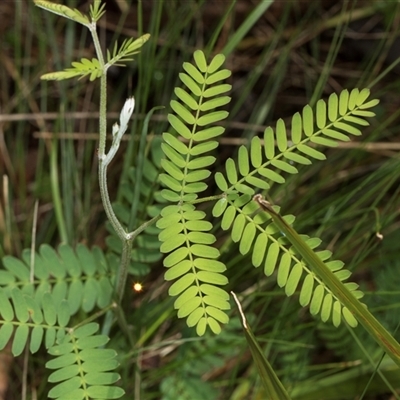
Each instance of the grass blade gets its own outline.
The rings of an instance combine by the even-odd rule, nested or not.
[[[344,306],[348,308],[355,317],[380,346],[384,349],[397,365],[400,366],[400,345],[393,337],[367,309],[364,305],[355,298],[352,294],[305,242],[295,230],[285,222],[283,218],[275,211],[269,203],[262,199],[261,195],[256,195],[253,199],[259,204],[261,208],[271,216],[275,224],[293,245],[299,253],[312,268]]]
[[[234,292],[231,292],[237,305],[242,318],[241,320],[245,335],[247,341],[260,376],[262,382],[266,391],[267,398],[270,400],[291,400],[283,385],[275,373],[272,367],[264,356],[263,351],[259,345],[247,322],[246,318],[242,310],[241,305]]]

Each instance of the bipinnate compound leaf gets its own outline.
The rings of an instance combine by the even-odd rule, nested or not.
[[[218,148],[218,142],[214,139],[225,131],[223,127],[213,125],[226,118],[228,113],[220,108],[228,104],[231,98],[223,94],[230,90],[230,85],[222,82],[231,75],[230,71],[221,68],[225,57],[219,54],[208,64],[203,52],[198,50],[194,54],[194,64],[186,62],[182,65],[185,72],[179,74],[183,87],[175,89],[176,100],[171,100],[171,107],[174,113],[169,115],[168,119],[174,131],[164,133],[161,147],[166,157],[160,162],[164,172],[159,177],[161,183],[165,188],[161,193],[165,200],[177,204],[164,207],[161,212],[162,218],[156,223],[160,231],[158,238],[162,243],[159,251],[168,254],[164,261],[164,266],[168,268],[165,274],[165,279],[173,282],[169,290],[170,296],[177,296],[175,306],[179,318],[187,318],[188,326],[195,326],[198,334],[203,335],[208,326],[214,333],[219,333],[221,329],[220,324],[227,323],[228,319],[226,312],[229,308],[229,303],[211,291],[205,293],[200,289],[205,285],[217,287],[227,284],[227,280],[223,273],[226,266],[217,260],[219,252],[213,245],[217,238],[211,233],[212,225],[204,219],[206,214],[188,203],[196,200],[199,194],[205,191],[209,185],[203,181],[209,177],[209,169],[217,158],[209,153]],[[235,182],[237,175],[235,164],[231,163],[233,168],[229,169],[228,179],[230,183]],[[224,177],[217,183],[223,190],[229,186]]]
[[[53,72],[42,75],[41,79],[46,80],[63,80],[78,76],[81,78],[88,75],[91,81],[100,77],[107,72],[108,68],[113,65],[123,66],[127,62],[133,60],[132,56],[138,53],[140,49],[148,40],[150,36],[148,33],[136,39],[130,38],[125,40],[119,47],[115,42],[112,53],[107,49],[107,65],[95,58],[89,59],[83,58],[78,62],[72,62],[72,66],[63,71]],[[100,5],[99,1],[90,7],[90,18],[79,11],[80,10],[70,8],[64,5],[58,4],[44,0],[34,0],[35,5],[53,13],[72,20],[92,29],[94,24],[101,18],[105,11],[105,4]]]
[[[367,110],[377,104],[376,100],[368,101],[369,89],[355,89],[350,92],[344,90],[340,95],[332,94],[327,101],[318,100],[315,111],[308,105],[293,116],[290,124],[291,132],[289,136],[285,122],[279,118],[275,130],[269,127],[265,130],[263,138],[253,137],[248,146],[240,146],[237,161],[229,158],[225,163],[225,173],[217,172],[214,179],[224,197],[217,201],[212,211],[214,217],[221,217],[221,229],[226,230],[231,229],[232,240],[238,243],[239,252],[243,255],[250,253],[254,267],[262,266],[267,277],[276,273],[278,283],[289,297],[300,290],[299,300],[301,305],[310,307],[311,314],[320,316],[323,321],[331,320],[337,326],[343,318],[352,327],[356,321],[335,296],[294,247],[287,249],[286,239],[274,220],[262,213],[257,213],[257,204],[251,199],[257,191],[269,189],[271,185],[285,183],[285,174],[294,174],[298,172],[295,164],[309,165],[314,160],[325,160],[325,154],[315,146],[335,147],[339,141],[349,140],[351,135],[360,135],[359,126],[368,126],[366,118],[375,115]],[[185,62],[181,80],[186,87],[176,89],[177,100],[172,101],[171,106],[174,112],[168,119],[178,136],[164,132],[164,143],[162,147],[166,158],[162,163],[165,173],[160,175],[160,180],[166,188],[162,192],[165,199],[177,204],[163,208],[157,225],[162,231],[158,237],[163,243],[160,250],[169,254],[163,263],[169,269],[165,275],[166,280],[175,280],[170,289],[170,294],[178,297],[175,303],[179,317],[186,317],[190,326],[196,325],[198,334],[203,334],[208,325],[216,334],[220,330],[219,323],[225,322],[224,306],[211,298],[206,298],[200,288],[201,282],[214,285],[224,285],[223,270],[211,270],[218,265],[210,264],[208,272],[199,270],[198,258],[211,261],[218,257],[219,252],[211,246],[215,240],[209,229],[201,229],[202,218],[192,219],[184,214],[195,210],[194,205],[186,203],[196,201],[197,195],[207,189],[207,185],[194,178],[189,181],[186,177],[188,173],[200,169],[206,171],[216,159],[206,153],[216,148],[213,138],[224,131],[213,132],[214,127],[199,128],[216,122],[226,117],[226,112],[214,109],[224,105],[229,101],[222,95],[227,89],[221,81],[230,75],[226,70],[219,70],[221,57],[207,65],[204,54],[197,52],[194,57],[196,65]],[[344,269],[342,264],[329,260],[331,252],[320,251],[317,256],[331,268],[337,279],[342,282],[349,278],[350,272]],[[356,298],[363,296],[356,285],[347,285]],[[196,140],[213,144],[196,152]],[[289,225],[293,223],[294,217],[285,215],[282,219]],[[316,240],[305,237],[315,248],[319,245]],[[218,83],[214,89],[206,87]],[[193,231],[206,233],[201,235]],[[213,100],[202,100],[209,97]]]
[[[302,306],[309,306],[311,314],[320,315],[323,321],[332,320],[334,325],[338,326],[343,318],[352,327],[357,322],[349,311],[345,309],[319,276],[318,277],[307,262],[294,248],[287,251],[283,234],[275,223],[255,212],[252,196],[258,191],[268,189],[271,185],[285,183],[284,174],[294,174],[298,172],[294,164],[311,164],[313,160],[325,160],[325,154],[314,146],[336,146],[338,141],[350,140],[350,135],[359,135],[362,131],[356,126],[368,126],[366,118],[374,116],[373,112],[367,111],[378,103],[378,99],[367,101],[370,93],[368,89],[355,89],[350,92],[345,90],[340,95],[332,94],[327,101],[321,100],[317,102],[316,111],[306,105],[301,112],[294,115],[291,122],[291,143],[284,120],[279,119],[274,130],[269,126],[264,133],[264,143],[257,137],[253,137],[248,147],[240,146],[237,161],[229,158],[225,163],[225,174],[218,172],[214,176],[218,187],[226,196],[217,202],[213,209],[213,216],[221,218],[221,229],[226,230],[231,229],[232,240],[239,243],[239,250],[242,255],[252,252],[252,262],[255,267],[264,266],[264,272],[268,277],[276,272],[278,285],[283,288],[289,297],[300,289],[299,301]],[[344,281],[350,277],[350,271],[343,269],[343,263],[329,260],[331,252],[321,251],[318,256],[344,285]],[[346,286],[356,298],[360,298],[362,294],[355,284]],[[319,244],[318,238],[306,238],[315,249]],[[294,218],[287,216],[281,217],[289,225],[293,223]]]

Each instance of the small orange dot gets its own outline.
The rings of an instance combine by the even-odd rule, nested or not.
[[[141,283],[137,282],[138,283],[134,283],[132,287],[133,291],[137,292],[141,292],[143,289],[143,285]]]

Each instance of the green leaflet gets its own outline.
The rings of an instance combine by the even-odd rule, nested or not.
[[[218,136],[222,134],[225,130],[225,128],[219,126],[215,126],[213,127],[207,128],[199,131],[193,135],[193,140],[197,142],[199,142],[213,138]]]
[[[318,314],[323,300],[324,298],[324,286],[321,284],[315,288],[313,293],[310,305],[310,312],[313,316],[314,315]]]
[[[254,137],[251,141],[250,152],[250,157],[252,165],[256,168],[260,167],[262,162],[261,143],[260,139],[258,137]]]
[[[310,106],[306,105],[303,109],[303,113],[302,117],[303,123],[303,130],[306,136],[309,137],[314,134],[314,117],[313,112]]]
[[[192,98],[191,95],[181,88],[175,88],[175,93],[180,100],[187,106],[191,109],[194,110],[198,110],[199,106],[195,99]],[[176,106],[180,106],[178,102],[177,102],[172,103],[171,101],[171,107],[175,110],[172,104],[175,104]]]
[[[256,225],[251,222],[246,225],[240,243],[239,250],[242,255],[247,254],[250,249],[256,234]]]
[[[163,133],[163,138],[164,142],[168,143],[171,147],[177,151],[182,155],[184,155],[188,154],[189,150],[187,146],[182,142],[180,141],[174,136],[169,133]]]
[[[276,129],[276,140],[278,148],[280,152],[284,152],[287,148],[287,136],[285,124],[283,120],[279,119],[277,122]]]
[[[296,263],[291,270],[287,279],[285,287],[285,292],[287,296],[290,296],[294,294],[297,288],[303,273],[303,265],[300,263]]]
[[[246,222],[244,214],[239,214],[235,220],[233,226],[231,235],[232,239],[234,242],[238,242],[241,240],[244,229]]]
[[[14,311],[8,298],[3,290],[0,290],[0,312],[2,317],[5,321],[9,321],[13,320],[14,316]]]
[[[228,92],[231,90],[232,86],[228,84],[220,84],[222,85],[217,85],[209,88],[204,91],[203,95],[205,98],[209,98],[215,96]]]
[[[265,254],[265,250],[267,246],[268,240],[268,236],[265,234],[259,234],[257,237],[254,247],[259,250],[257,251],[253,251],[252,256],[252,263],[255,267],[259,267],[261,264],[264,258]]]
[[[213,150],[218,147],[218,142],[214,141],[211,141],[207,142],[203,142],[199,144],[194,146],[190,151],[190,153],[192,156],[196,156]]]
[[[229,158],[226,162],[226,170],[227,176],[229,183],[234,184],[236,184],[238,179],[238,177],[235,164],[233,160]]]
[[[275,270],[276,265],[280,251],[281,250],[277,241],[273,241],[269,247],[267,253],[265,260],[264,269],[264,271],[265,275],[270,276]]]

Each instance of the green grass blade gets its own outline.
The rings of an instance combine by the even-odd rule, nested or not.
[[[333,273],[329,269],[325,264],[305,242],[295,230],[285,222],[283,218],[274,210],[270,204],[256,196],[255,199],[263,210],[270,214],[275,224],[292,244],[299,253],[312,268],[344,306],[347,307],[354,316],[374,339],[388,354],[399,367],[400,365],[400,345],[393,337],[367,309],[363,304],[356,299],[353,295]]]
[[[290,397],[272,367],[264,356],[264,352],[259,345],[247,322],[246,318],[242,310],[241,305],[234,292],[231,292],[237,305],[242,318],[241,320],[245,335],[247,341],[260,376],[262,382],[269,400],[290,400]]]
[[[267,9],[273,4],[274,0],[267,0],[259,3],[258,5],[251,13],[239,28],[230,39],[228,43],[225,47],[221,53],[227,56],[235,49],[238,44],[259,19],[263,16]]]
[[[60,185],[59,181],[57,153],[58,143],[56,138],[53,142],[53,144],[50,155],[50,159],[51,171],[50,169],[51,182],[52,196],[58,228],[62,244],[63,243],[68,243],[69,241],[66,225],[65,218],[63,212],[60,190]]]

